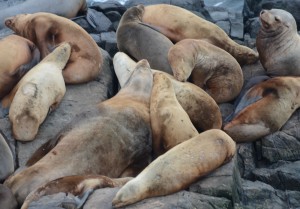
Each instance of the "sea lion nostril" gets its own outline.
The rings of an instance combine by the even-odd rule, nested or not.
[[[263,9],[260,13],[261,16],[263,14],[267,11],[264,10]]]

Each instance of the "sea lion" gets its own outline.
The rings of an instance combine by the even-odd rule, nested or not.
[[[190,118],[196,129],[200,132],[210,129],[220,129],[222,125],[222,119],[220,110],[216,102],[203,90],[197,86],[191,83],[187,82],[181,82],[177,81],[174,77],[166,73],[152,69],[152,73],[158,72],[162,73],[170,79],[173,85],[174,90],[178,101],[184,110],[186,111]],[[117,52],[114,57],[113,60],[114,69],[115,71],[121,87],[123,87],[133,71],[134,67],[136,64],[129,56],[122,52]]]
[[[7,143],[1,130],[0,131],[0,182],[4,181],[8,176],[14,172],[14,161],[12,153],[10,148]]]
[[[300,105],[300,77],[276,77],[258,84],[249,89],[242,98],[235,111],[236,114],[233,118],[233,120],[224,126],[224,131],[229,135],[237,142],[245,142],[254,141],[262,137],[279,130],[290,117],[293,113]]]
[[[1,208],[6,209],[16,209],[18,208],[18,204],[15,198],[10,189],[6,186],[2,184],[0,184],[0,202]]]
[[[72,48],[72,52],[69,60],[63,72],[64,79],[67,84],[74,84],[86,82],[93,80],[97,77],[102,69],[103,59],[99,49],[97,45],[90,35],[80,26],[68,19],[49,13],[36,13],[34,14],[22,14],[7,18],[5,22],[6,26],[15,31],[17,35],[20,35],[34,42],[41,52],[41,57],[43,58],[47,55],[58,45],[63,42],[67,42],[71,44]]]
[[[84,176],[68,176],[57,179],[49,182],[35,190],[30,193],[26,198],[21,208],[22,209],[27,209],[32,201],[36,201],[43,196],[49,195],[61,192],[71,193],[75,196],[81,196],[83,197],[77,200],[77,208],[81,208],[83,204],[84,204],[88,197],[94,190],[107,187],[120,187],[133,178],[131,177],[117,178],[115,179],[104,176],[98,175],[88,175]]]
[[[151,158],[151,145],[150,106],[150,98],[153,80],[153,76],[148,63],[146,60],[142,60],[137,65],[132,75],[125,86],[112,98],[101,103],[92,109],[84,111],[73,119],[71,123],[64,128],[51,142],[55,147],[43,157],[31,166],[12,176],[4,182],[11,189],[20,205],[23,202],[29,193],[48,182],[65,176],[76,175],[104,175],[111,178],[124,177],[131,175],[134,176],[150,162]],[[32,158],[38,159],[39,155]],[[37,154],[42,153],[37,150]]]
[[[176,96],[171,80],[165,75],[161,73],[157,72],[154,73],[152,94],[151,93],[150,111],[152,134],[153,152],[156,157],[162,154],[173,147],[197,135],[198,135],[198,131],[193,125],[188,115],[177,100]]]
[[[15,15],[28,13],[45,12],[56,14],[67,18],[71,18],[76,16],[78,12],[85,12],[87,8],[86,1],[84,0],[71,0],[73,1],[65,0],[50,0],[52,1],[46,0],[27,0],[23,2],[7,8],[1,10],[0,15],[0,28],[4,28],[4,20],[8,17],[14,16]]]
[[[256,62],[258,59],[258,53],[247,47],[238,44],[231,39],[229,37],[221,28],[214,24],[200,17],[185,9],[181,8],[177,6],[164,4],[157,4],[155,5],[150,5],[145,7],[143,13],[142,18],[142,22],[149,24],[155,28],[174,42],[177,42],[184,39],[204,39],[216,46],[221,48],[228,52],[241,64],[250,64]]]
[[[228,102],[234,99],[241,91],[243,84],[243,75],[241,67],[235,59],[228,53],[222,49],[202,40],[190,39],[186,39],[176,43],[170,50],[168,54],[168,59],[172,69],[174,77],[178,80],[184,82],[190,77],[191,82],[204,89],[218,103]]]
[[[169,49],[174,45],[169,39],[159,32],[141,22],[142,14],[144,10],[144,6],[140,5],[129,8],[123,15],[116,32],[117,38],[117,44],[119,51],[126,53],[132,57],[137,60],[146,59],[148,60],[152,69],[156,69],[162,71],[172,74],[172,70],[169,65],[167,57]]]
[[[4,98],[3,101],[13,98],[9,109],[9,118],[12,124],[12,132],[15,139],[22,141],[30,141],[34,139],[37,134],[39,127],[46,117],[50,110],[51,111],[59,105],[66,91],[64,80],[62,75],[62,71],[69,59],[71,51],[71,46],[67,43],[63,43],[47,56],[37,65],[28,72],[19,82],[7,97]]]
[[[273,9],[271,10],[261,10],[260,16],[261,26],[256,39],[256,43],[257,49],[259,53],[260,60],[268,75],[273,76],[300,76],[300,38],[297,32],[297,27],[296,22],[294,18],[289,12],[279,9]]]
[[[30,41],[20,36],[14,35],[10,35],[0,40],[0,71],[1,75],[0,80],[0,99],[1,99],[10,92],[13,88],[26,72],[39,62],[40,58],[40,53],[36,46]]]
[[[174,147],[156,159],[148,166],[136,177],[124,185],[117,193],[112,202],[113,206],[118,208],[124,206],[137,202],[146,198],[171,194],[186,188],[192,183],[230,160],[235,153],[235,142],[224,132],[217,129],[211,129],[200,134]]]

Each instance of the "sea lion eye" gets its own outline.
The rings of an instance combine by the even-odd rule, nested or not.
[[[277,16],[275,16],[275,21],[280,22],[280,18]]]

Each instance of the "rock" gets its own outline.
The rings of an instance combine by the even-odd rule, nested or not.
[[[263,182],[268,184],[277,189],[284,190],[293,190],[300,191],[300,161],[297,161],[293,162],[286,162],[285,164],[281,165],[276,168],[263,168],[255,169],[253,172],[255,179]]]
[[[240,195],[241,201],[235,203],[235,209],[251,209],[255,208],[268,209],[276,209],[297,208],[300,206],[300,202],[295,201],[299,199],[300,192],[288,191],[284,191],[276,190],[271,186],[262,182],[258,181],[252,182],[245,179],[242,184],[242,189]]]
[[[16,209],[18,208],[18,204],[15,197],[14,196],[11,190],[6,186],[2,184],[0,184],[0,204],[1,208],[10,209]]]
[[[253,179],[253,175],[252,172],[256,167],[256,153],[254,148],[254,144],[251,142],[249,143],[241,143],[237,144],[237,153],[238,157],[237,157],[239,172],[240,170],[240,174],[243,178],[252,180]]]
[[[245,32],[250,34],[251,39],[252,38],[256,38],[257,35],[260,28],[260,22],[258,17],[254,17],[256,18],[252,18],[246,21],[245,28]]]
[[[181,191],[174,194],[161,197],[157,197],[146,199],[131,205],[121,208],[128,209],[148,209],[153,208],[166,209],[175,208],[188,209],[192,208],[199,209],[226,209],[232,208],[230,200],[224,198],[212,197],[204,195],[197,194],[192,192],[185,191]],[[90,209],[94,208],[101,209],[112,209],[111,202],[118,190],[118,188],[107,188],[101,189],[95,191],[90,197],[82,209]]]
[[[115,11],[108,11],[110,12],[106,12],[105,14],[110,20],[112,22],[120,21],[121,17],[121,14],[119,12]]]
[[[203,178],[202,178],[197,182],[193,184],[189,187],[189,191],[211,196],[216,197],[222,197],[226,198],[230,200],[232,199],[233,183],[234,183],[233,176],[234,166],[238,166],[234,163],[234,160],[231,160],[230,162],[222,166]]]
[[[215,24],[225,31],[228,36],[230,33],[230,22],[228,21],[219,21],[215,23]]]
[[[205,0],[204,1],[205,6],[216,7],[217,7],[225,9],[230,12],[238,13],[242,13],[244,5],[244,1],[238,0]]]
[[[270,162],[276,162],[280,160],[284,160],[293,161],[300,160],[300,137],[299,126],[300,110],[297,110],[286,123],[281,129],[281,130],[262,138],[261,143],[261,156]]]
[[[93,9],[88,9],[87,13],[86,18],[89,24],[93,27],[95,31],[101,33],[99,32],[104,32],[113,30],[112,22],[101,12],[99,12]]]
[[[52,195],[44,196],[38,200],[36,201],[31,202],[28,209],[67,209],[65,208],[72,209],[76,209],[76,202],[74,196],[71,194],[66,195],[65,193],[58,193]]]
[[[112,11],[116,11],[121,14],[122,14],[126,11],[126,7],[121,4],[120,3],[120,2],[113,0],[108,0],[110,1],[100,2],[92,2],[88,4],[90,8],[94,9],[98,11],[106,13]]]
[[[230,103],[221,103],[223,104],[219,104],[220,111],[222,116],[222,121],[226,121],[225,120],[231,113],[233,113],[234,109],[234,106]]]
[[[104,32],[100,34],[101,44],[102,48],[104,48],[110,55],[112,58],[115,54],[115,53],[119,51],[117,47],[117,42],[116,33],[113,31],[109,32]]]
[[[244,77],[244,83],[247,83],[248,82],[250,78],[257,76],[264,75],[266,75],[265,71],[263,67],[260,62],[261,61],[258,61],[252,64],[248,65],[246,65],[242,66],[242,69]]]
[[[73,21],[79,25],[86,31],[89,33],[97,32],[96,31],[88,22],[85,16],[79,16],[81,17],[76,17],[72,19]]]
[[[242,14],[238,13],[230,13],[229,18],[231,24],[230,37],[235,38],[242,40],[244,37],[244,29],[243,18]]]

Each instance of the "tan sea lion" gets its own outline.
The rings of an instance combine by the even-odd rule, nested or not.
[[[0,80],[0,99],[1,99],[10,92],[13,88],[26,72],[39,62],[40,58],[40,53],[36,46],[30,41],[20,36],[14,35],[10,35],[0,40],[0,75],[1,73]]]
[[[260,15],[261,27],[259,31],[256,39],[256,43],[257,49],[259,53],[260,60],[268,75],[273,76],[300,76],[300,38],[297,32],[297,27],[296,22],[294,18],[289,12],[279,9],[273,9],[271,10],[265,10],[261,11]]]
[[[121,19],[116,33],[117,37],[117,43],[119,51],[126,53],[132,57],[137,60],[146,59],[148,60],[152,69],[156,69],[162,71],[172,74],[172,70],[169,65],[167,57],[169,49],[174,45],[169,39],[159,32],[141,22],[142,15],[144,10],[144,6],[140,5],[129,8],[123,15]]]
[[[176,146],[156,159],[148,166],[136,177],[124,185],[117,193],[112,202],[113,206],[118,208],[124,206],[137,202],[146,198],[171,194],[186,188],[191,184],[197,180],[230,160],[235,153],[235,142],[224,132],[217,129],[213,129],[204,132]]]
[[[80,208],[84,204],[88,197],[94,190],[107,187],[120,187],[133,178],[131,177],[119,178],[115,179],[104,176],[96,175],[87,175],[85,176],[68,176],[57,179],[49,182],[35,190],[30,193],[26,198],[21,208],[22,209],[27,209],[32,201],[36,201],[43,196],[49,195],[61,192],[71,193],[75,196],[82,196],[82,198],[78,200],[77,208]]]
[[[72,52],[68,63],[63,72],[65,82],[74,84],[86,82],[93,80],[97,77],[102,69],[103,60],[101,54],[97,45],[90,35],[81,27],[77,24],[68,19],[49,13],[37,13],[33,14],[22,14],[7,18],[5,22],[6,26],[16,32],[16,34],[20,35],[30,40],[36,44],[41,53],[41,57],[43,58],[47,55],[58,45],[63,42],[67,42],[71,44],[72,48]]]
[[[37,161],[27,168],[16,174],[15,174],[5,181],[5,185],[11,188],[19,204],[23,203],[28,194],[39,187],[51,181],[65,176],[76,175],[103,175],[113,178],[130,176],[134,176],[150,162],[151,158],[151,146],[150,105],[150,99],[152,87],[153,77],[152,73],[146,60],[142,60],[137,65],[134,72],[125,86],[112,98],[101,103],[93,109],[87,110],[78,115],[54,138],[45,145],[55,147],[45,154],[39,150],[35,153],[44,155],[40,160],[40,156],[31,156]],[[44,145],[39,149],[44,149]]]
[[[0,182],[4,181],[8,176],[14,172],[14,161],[12,153],[10,148],[7,143],[1,130],[0,131]],[[1,192],[1,188],[0,190]]]
[[[300,77],[276,77],[255,85],[247,91],[236,108],[236,115],[234,116],[232,121],[224,126],[224,131],[229,135],[237,142],[246,142],[253,141],[279,130],[285,123],[300,105]]]
[[[202,40],[190,39],[186,39],[176,43],[170,50],[168,54],[168,59],[172,69],[174,77],[178,80],[184,82],[190,77],[191,82],[204,89],[218,103],[228,102],[234,99],[241,91],[243,84],[243,75],[241,67],[235,59],[228,53],[222,49]]]
[[[164,4],[157,4],[155,5],[150,5],[145,7],[142,17],[142,22],[149,24],[157,29],[163,34],[170,38],[173,42],[177,42],[184,39],[204,39],[209,42],[216,46],[221,48],[228,52],[234,57],[235,57],[240,64],[249,64],[253,63],[258,60],[258,53],[247,47],[238,44],[228,37],[228,36],[221,28],[214,24],[200,17],[185,9],[181,8],[177,6]]]
[[[0,204],[1,208],[6,209],[17,209],[18,207],[17,201],[16,200],[14,196],[9,188],[2,184],[0,184]]]
[[[39,127],[46,117],[48,113],[58,106],[62,99],[66,91],[64,80],[62,75],[62,71],[66,65],[70,56],[71,50],[71,46],[67,43],[63,43],[47,56],[37,65],[28,72],[19,82],[7,97],[3,98],[3,103],[7,99],[13,98],[9,110],[9,118],[12,124],[12,130],[14,138],[21,141],[30,141],[34,139],[37,134]]]
[[[220,110],[214,99],[209,96],[206,92],[197,86],[191,83],[187,82],[181,82],[177,81],[174,77],[166,73],[156,70],[152,70],[153,73],[158,72],[162,73],[170,79],[171,79],[176,96],[177,100],[189,116],[196,129],[200,132],[210,129],[220,129],[222,125],[222,119]],[[113,61],[113,65],[121,87],[123,87],[133,71],[134,67],[136,64],[129,56],[121,52],[115,54]]]
[[[175,92],[172,84],[171,79],[162,73],[158,72],[154,73],[152,94],[151,93],[150,111],[152,134],[153,153],[156,157],[162,154],[168,150],[181,143],[197,135],[198,135],[198,131],[193,125],[188,115],[177,100]]]
[[[46,0],[27,0],[23,2],[7,8],[1,10],[0,15],[0,28],[4,27],[4,20],[7,18],[15,15],[29,13],[29,14],[39,12],[46,12],[56,14],[67,18],[71,18],[76,16],[78,12],[85,12],[87,8],[86,1],[84,0],[50,0],[52,1]]]

